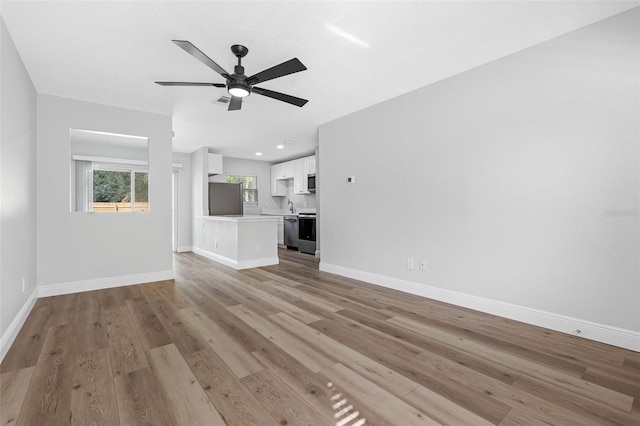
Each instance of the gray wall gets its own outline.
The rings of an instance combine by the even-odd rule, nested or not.
[[[639,13],[638,8],[324,125],[320,127],[322,211],[321,218],[322,263],[381,275],[629,330],[640,331],[639,220]],[[427,258],[427,271],[406,269],[408,256]],[[347,185],[344,178],[355,174],[357,184]]]
[[[0,143],[0,331],[3,344],[7,329],[36,287],[36,162],[37,96],[35,89],[3,21],[0,17],[0,67],[0,84],[2,89],[0,93],[1,122]],[[21,289],[23,276],[26,281],[25,292]]]
[[[37,187],[37,224],[38,280],[40,285],[67,283],[172,270],[171,239],[171,117],[39,94],[38,98]],[[150,211],[139,213],[69,213],[70,188],[69,183],[69,128],[91,130],[147,137],[149,146],[149,191]]]

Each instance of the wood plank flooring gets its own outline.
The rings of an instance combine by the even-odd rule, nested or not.
[[[320,272],[317,258],[281,249],[280,265],[237,272],[191,253],[174,255],[175,280],[39,299],[0,367],[0,425],[334,425],[338,426],[385,425],[640,425],[640,353],[634,352]]]

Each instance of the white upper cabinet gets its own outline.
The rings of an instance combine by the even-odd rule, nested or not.
[[[208,153],[208,165],[207,169],[209,175],[223,174],[223,156],[219,154]]]
[[[308,182],[307,178],[308,174],[315,173],[315,155],[277,164],[271,166],[271,196],[286,196],[286,179],[293,179],[294,189],[294,194],[309,194],[308,187]]]
[[[308,181],[307,177],[310,172],[310,157],[305,157],[294,161],[294,194],[308,194]]]
[[[283,180],[290,179],[294,177],[294,172],[293,161],[277,164],[272,166],[272,179]]]
[[[283,171],[283,167],[285,163],[279,163],[281,164],[271,165],[271,196],[286,196],[286,179],[279,177],[285,175]]]
[[[316,172],[316,157],[315,155],[313,156],[308,157],[309,159],[309,174],[315,174]]]

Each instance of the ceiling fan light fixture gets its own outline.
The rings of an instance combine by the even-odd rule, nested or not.
[[[250,90],[248,86],[244,84],[240,83],[232,83],[228,85],[228,92],[233,96],[242,98],[247,96],[250,94]]]

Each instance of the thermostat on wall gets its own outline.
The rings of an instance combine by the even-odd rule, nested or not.
[[[351,184],[355,184],[355,176],[348,176],[347,179],[347,183]]]

